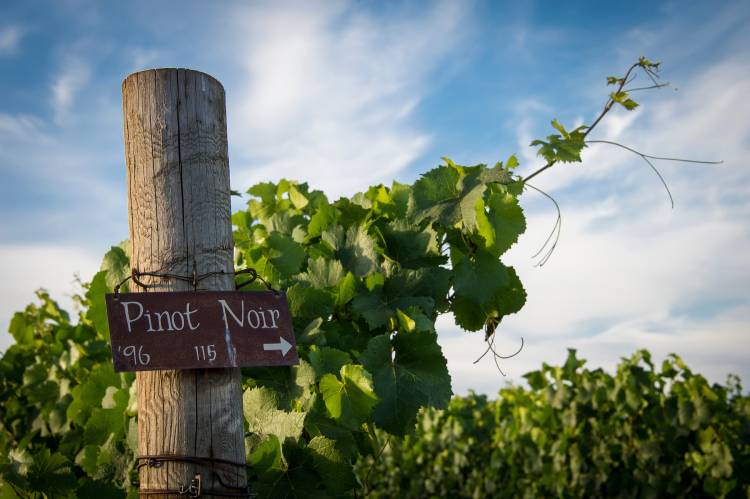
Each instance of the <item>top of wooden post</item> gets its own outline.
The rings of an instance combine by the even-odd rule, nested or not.
[[[198,75],[204,76],[210,79],[224,91],[224,88],[222,84],[218,79],[211,75],[202,71],[186,68],[167,67],[163,68],[150,68],[134,72],[125,77],[122,82],[122,88],[125,88],[127,81],[137,77],[140,74],[152,72],[176,72],[183,71],[192,73]]]

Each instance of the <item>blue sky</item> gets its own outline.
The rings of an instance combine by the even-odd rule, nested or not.
[[[0,328],[44,286],[69,306],[76,272],[86,281],[96,270],[104,250],[127,237],[120,84],[128,73],[151,67],[178,66],[206,71],[224,83],[227,95],[232,186],[240,191],[257,181],[287,177],[306,181],[332,195],[351,194],[378,182],[412,181],[446,155],[463,164],[495,161],[517,153],[526,172],[541,166],[528,142],[547,133],[553,116],[568,124],[590,122],[606,98],[605,76],[619,73],[641,54],[663,61],[663,76],[678,88],[640,95],[643,106],[634,113],[615,112],[595,133],[595,138],[616,140],[653,154],[724,160],[723,166],[661,164],[676,201],[672,211],[657,179],[637,157],[597,144],[586,150],[584,166],[561,166],[541,175],[534,184],[554,195],[563,209],[563,229],[558,249],[546,266],[535,269],[533,256],[555,220],[551,205],[535,194],[523,195],[530,229],[509,255],[530,294],[526,309],[503,324],[500,347],[513,352],[522,336],[527,348],[504,366],[508,378],[499,377],[491,361],[471,364],[482,350],[481,336],[467,336],[446,319],[440,319],[440,335],[458,393],[472,387],[489,393],[543,362],[562,362],[566,347],[577,347],[592,365],[611,368],[619,358],[645,346],[660,356],[674,351],[717,382],[733,371],[750,383],[750,267],[746,254],[750,248],[750,103],[750,5],[745,2],[629,2],[625,8],[603,2],[200,2],[97,2],[80,0],[48,2],[3,2],[0,6],[0,275]],[[0,348],[10,343],[9,335],[0,335]]]

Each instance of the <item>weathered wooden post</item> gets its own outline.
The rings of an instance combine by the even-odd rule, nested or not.
[[[125,144],[128,190],[129,229],[132,248],[131,266],[141,272],[167,273],[184,276],[222,271],[227,275],[215,275],[201,281],[198,289],[233,290],[233,245],[230,216],[230,193],[224,88],[215,78],[197,71],[170,68],[143,71],[129,75],[122,83]],[[148,463],[140,469],[141,495],[150,496],[146,491],[168,491],[159,497],[179,497],[178,492],[190,486],[200,473],[201,490],[240,494],[247,482],[244,467],[231,465],[215,466],[192,457],[245,463],[240,370],[230,369],[168,370],[137,372],[139,410],[139,452],[141,456],[178,456],[178,459]],[[152,286],[149,291],[194,291],[194,284],[176,279],[143,276],[139,279]]]

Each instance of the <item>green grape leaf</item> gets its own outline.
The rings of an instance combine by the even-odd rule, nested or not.
[[[459,193],[457,186],[460,176],[459,171],[455,168],[448,166],[440,166],[422,175],[418,181],[413,185],[413,193],[417,208],[421,210],[428,209],[438,204],[452,201],[456,199]]]
[[[289,197],[293,205],[296,209],[301,210],[305,208],[309,203],[308,198],[294,185],[290,185],[289,190]]]
[[[379,289],[377,292],[365,293],[355,296],[352,302],[352,310],[364,318],[370,328],[376,329],[385,325],[394,311],[388,307],[386,302],[382,299],[382,293]]]
[[[414,195],[417,209],[422,210],[425,217],[436,221],[446,227],[452,227],[461,222],[468,230],[472,230],[476,222],[475,206],[478,198],[479,200],[487,187],[482,180],[480,170],[472,170],[468,173],[463,172],[467,169],[453,166],[441,166],[423,175],[414,185]]]
[[[465,257],[454,265],[454,286],[453,311],[457,324],[468,331],[475,331],[481,329],[488,318],[495,318],[497,323],[505,316],[518,311],[525,304],[526,294],[514,269],[504,265],[493,255],[484,251],[478,251],[474,258]]]
[[[372,389],[372,377],[361,365],[347,364],[340,369],[340,381],[334,374],[326,374],[322,376],[319,385],[329,415],[338,422],[352,429],[357,429],[368,419],[378,399]]]
[[[410,333],[415,331],[417,325],[416,321],[400,310],[396,310],[396,316],[399,326],[400,330],[403,330]]]
[[[485,303],[483,307],[486,314],[490,317],[500,320],[506,316],[520,311],[526,301],[526,292],[515,270],[511,267],[506,267],[508,278],[508,284],[502,289],[496,292],[489,303]]]
[[[422,331],[407,332],[399,331],[392,340],[385,334],[372,338],[360,359],[368,372],[372,373],[375,391],[380,401],[375,407],[373,418],[378,426],[395,435],[404,435],[412,431],[420,407],[425,406],[441,408],[446,406],[452,394],[450,376],[447,369],[447,362],[437,342],[437,336],[434,332]]]
[[[297,343],[300,345],[313,343],[317,343],[325,340],[322,336],[323,332],[320,326],[322,325],[324,319],[317,317],[309,322],[300,334],[295,332]]]
[[[551,123],[554,128],[558,130],[565,139],[568,139],[570,136],[568,132],[566,130],[563,125],[562,125],[555,119],[553,119]]]
[[[257,386],[266,387],[274,391],[278,408],[286,410],[292,409],[303,411],[312,395],[311,388],[315,382],[316,374],[313,366],[305,360],[301,360],[297,366],[281,366],[266,368],[252,368],[244,369],[243,373],[255,380]]]
[[[261,480],[253,484],[253,490],[258,492],[259,497],[303,499],[330,499],[330,495],[323,489],[322,481],[314,465],[314,458],[311,452],[306,446],[286,440],[282,445],[284,461],[280,472],[268,474],[261,476]]]
[[[338,254],[345,268],[350,271],[357,277],[363,277],[375,271],[378,266],[378,256],[375,241],[367,232],[364,226],[360,225],[350,227],[347,231],[344,244],[338,248]]]
[[[109,330],[107,317],[105,295],[112,291],[107,282],[107,271],[99,271],[92,280],[86,293],[86,298],[90,305],[86,313],[86,317],[94,327],[97,332],[99,337],[109,341]]]
[[[13,316],[10,323],[8,331],[11,333],[17,344],[27,344],[32,342],[34,338],[34,326],[27,321],[24,312],[16,312]]]
[[[240,231],[249,229],[252,224],[252,217],[247,212],[239,211],[232,214],[231,220],[233,225],[237,227]],[[235,239],[238,239],[238,234],[239,233],[235,232]]]
[[[347,272],[345,276],[339,281],[336,291],[335,303],[339,308],[343,307],[352,300],[356,293],[357,285],[357,279],[351,272]]]
[[[306,413],[293,411],[286,411],[278,409],[279,405],[279,396],[272,388],[260,387],[245,390],[243,397],[243,410],[245,419],[248,424],[248,430],[259,435],[275,435],[281,443],[289,439],[295,441],[299,439],[302,433]]]
[[[547,141],[537,139],[532,141],[530,145],[535,147],[539,147],[537,154],[543,157],[549,163],[558,162],[581,162],[580,152],[586,147],[585,138],[585,131],[588,127],[584,125],[578,127],[572,131],[568,132],[557,120],[553,120],[551,125],[563,134],[555,134],[547,136]]]
[[[458,262],[454,264],[454,281],[453,285],[456,297],[461,296],[481,304],[486,302],[500,290],[507,286],[509,279],[506,267],[493,255],[484,251],[478,251],[474,258],[465,257]]]
[[[114,290],[115,287],[131,274],[129,252],[130,244],[127,240],[120,243],[120,245],[111,247],[104,257],[101,266],[100,270],[106,272],[106,281],[108,288]],[[120,289],[123,292],[127,292],[129,288],[127,281]]]
[[[27,478],[34,491],[42,492],[49,497],[63,497],[69,492],[75,489],[77,485],[77,481],[72,468],[72,463],[64,456],[58,453],[52,454],[49,449],[42,449],[33,455],[33,462],[29,465]]]
[[[267,435],[254,445],[246,445],[249,453],[247,461],[256,473],[264,474],[278,472],[282,470],[283,461],[282,448],[279,440],[276,435]]]
[[[282,276],[290,276],[298,273],[306,257],[305,252],[301,245],[296,242],[290,237],[277,232],[273,232],[267,237],[267,242],[269,249],[269,262],[280,272]]]
[[[482,199],[478,200],[476,205],[477,217],[477,233],[482,236],[486,250],[498,257],[507,251],[518,239],[519,235],[525,231],[526,227],[525,217],[516,197],[509,194],[491,193],[488,198],[486,205]]]
[[[338,229],[345,229],[352,226],[367,224],[371,215],[371,211],[355,203],[351,200],[342,197],[335,202],[334,205],[338,214]]]
[[[332,224],[335,223],[338,218],[338,212],[332,205],[324,204],[319,207],[311,217],[307,228],[308,234],[308,239],[310,239],[321,236],[324,231]]]
[[[393,181],[390,192],[390,196],[394,206],[394,210],[393,215],[394,219],[401,218],[412,219],[411,215],[413,214],[415,204],[411,185],[403,184]]]
[[[271,204],[275,202],[277,193],[277,187],[275,183],[269,182],[259,183],[249,188],[246,192],[261,199],[262,203],[267,204]]]
[[[336,287],[346,274],[340,261],[333,259],[328,259],[321,257],[317,258],[308,260],[307,271],[300,275],[300,280],[309,283],[312,287],[322,289]]]
[[[456,324],[467,331],[477,331],[483,328],[486,322],[487,316],[482,307],[482,304],[468,297],[459,295],[453,297],[452,308]]]
[[[333,296],[330,292],[298,284],[296,284],[287,289],[287,298],[292,316],[296,319],[305,319],[309,321],[317,317],[326,318],[332,313],[333,305]]]
[[[390,317],[394,316],[397,309],[405,310],[411,307],[417,307],[427,314],[432,314],[437,309],[442,309],[446,300],[446,295],[450,287],[450,271],[440,267],[433,267],[416,270],[402,270],[392,276],[381,286],[375,286],[369,293],[365,292],[358,294],[352,302],[352,310],[365,319],[369,326],[373,329],[384,326]]]
[[[77,455],[74,462],[79,466],[90,476],[94,476],[98,473],[97,462],[100,450],[100,445],[85,445]]]
[[[101,445],[105,443],[112,433],[116,439],[124,437],[127,429],[125,423],[126,419],[125,414],[129,399],[129,394],[127,389],[109,390],[114,387],[109,387],[102,402],[107,408],[93,408],[84,426],[84,443],[88,445]]]
[[[296,242],[303,242],[305,238],[305,233],[299,234],[298,231],[305,225],[306,220],[302,214],[291,211],[279,211],[272,214],[265,223],[266,228],[269,233],[277,232],[285,236],[290,236]]]
[[[383,235],[389,256],[395,260],[404,268],[416,269],[423,266],[428,266],[443,263],[445,259],[439,253],[437,232],[430,227],[419,229],[403,219],[398,219],[386,225],[383,231]]]
[[[615,102],[621,105],[629,111],[634,109],[638,107],[638,103],[632,100],[627,92],[622,91],[618,92],[612,92],[609,97]]]
[[[313,466],[322,479],[322,482],[325,488],[334,495],[340,495],[354,488],[357,482],[351,465],[348,461],[337,448],[334,440],[321,436],[316,436],[308,443],[307,450],[311,453],[313,460]]]
[[[91,370],[83,381],[72,389],[73,399],[67,410],[67,415],[68,419],[80,425],[84,425],[88,419],[92,409],[100,406],[103,399],[107,392],[107,388],[111,386],[116,388],[120,388],[120,377],[114,371],[111,363],[107,362],[98,365]]]
[[[320,347],[312,346],[309,355],[310,363],[314,369],[317,377],[327,374],[334,374],[338,373],[344,365],[351,363],[351,357],[347,352],[329,347]]]

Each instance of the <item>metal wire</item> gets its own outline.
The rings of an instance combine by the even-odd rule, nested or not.
[[[210,272],[198,275],[194,269],[192,275],[186,276],[177,274],[153,272],[152,271],[142,272],[135,268],[133,268],[130,275],[117,284],[114,289],[114,294],[118,295],[121,287],[128,281],[132,279],[140,287],[147,290],[157,286],[154,284],[147,284],[140,280],[142,276],[155,277],[165,279],[172,279],[179,280],[190,283],[196,291],[198,283],[210,277],[220,275],[229,275],[236,276],[242,274],[250,274],[250,279],[236,286],[236,291],[258,280],[264,284],[268,290],[278,293],[278,290],[274,289],[269,282],[259,275],[255,269],[251,268],[242,269],[232,272],[218,271]]]
[[[227,489],[232,489],[238,492],[228,492],[203,489],[201,475],[196,473],[189,485],[184,485],[177,489],[140,489],[138,493],[146,495],[178,495],[195,498],[205,495],[222,497],[255,498],[256,494],[252,492],[249,485],[241,487],[226,484],[214,467],[221,466],[239,468],[249,468],[246,463],[217,458],[168,454],[170,455],[145,455],[136,457],[135,469],[139,472],[143,467],[160,468],[166,462],[177,462],[194,464],[209,467],[221,486]]]
[[[238,467],[242,468],[247,467],[247,463],[228,460],[217,458],[193,456],[170,454],[163,455],[144,455],[136,458],[136,470],[140,470],[141,468],[146,466],[154,468],[160,468],[164,462],[183,462],[207,466],[222,465]]]

